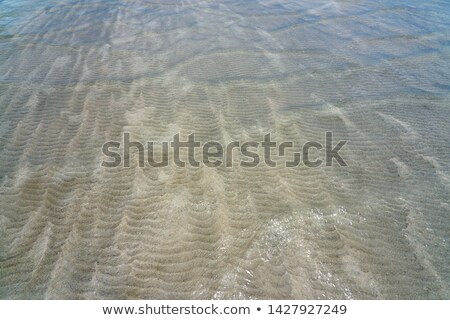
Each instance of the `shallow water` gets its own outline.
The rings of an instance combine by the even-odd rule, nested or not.
[[[450,298],[450,108],[450,6],[448,1],[231,1],[50,1],[0,0],[0,298],[144,298],[185,299],[236,298],[243,299]],[[349,166],[272,168],[262,165],[255,168],[178,168],[173,165],[163,168],[117,168],[102,168],[102,144],[110,140],[120,141],[125,131],[136,141],[166,141],[179,132],[185,136],[194,132],[199,141],[261,141],[268,132],[278,141],[323,141],[326,131],[332,131],[336,140],[348,140],[341,154]]]

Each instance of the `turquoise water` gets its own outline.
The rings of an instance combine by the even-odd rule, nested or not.
[[[201,1],[10,1],[0,1],[0,297],[6,299],[32,298],[67,299],[444,299],[450,298],[450,138],[450,5],[448,1]],[[135,141],[168,141],[176,132],[184,136],[194,132],[201,142],[261,141],[268,132],[278,141],[322,141],[329,130],[337,140],[348,141],[341,153],[349,166],[277,168],[261,165],[255,168],[178,168],[173,165],[162,168],[103,168],[102,144],[111,140],[120,141],[126,131]]]

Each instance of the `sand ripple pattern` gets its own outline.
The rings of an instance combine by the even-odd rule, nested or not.
[[[203,299],[220,298],[251,299],[450,298],[450,85],[450,7],[447,1],[311,1],[195,1],[127,0],[22,1],[0,1],[0,298],[79,299]],[[260,140],[269,131],[277,141],[323,141],[325,131],[332,131],[337,140],[349,140],[342,153],[349,167],[243,168],[136,168],[101,168],[101,145],[108,140],[119,140],[125,131],[136,141],[163,141],[178,133],[195,133],[200,141]]]

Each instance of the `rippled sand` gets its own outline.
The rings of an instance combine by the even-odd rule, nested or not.
[[[163,299],[258,298],[289,299],[330,298],[450,298],[450,98],[450,7],[447,1],[272,1],[137,1],[21,1],[0,1],[0,298],[148,298]],[[276,141],[322,141],[326,131],[332,131],[336,140],[349,140],[341,152],[349,167],[290,168],[184,168],[102,168],[101,145],[108,140],[119,140],[128,131],[134,141],[164,141],[178,132],[186,135],[195,131],[198,141],[260,141],[269,131]]]

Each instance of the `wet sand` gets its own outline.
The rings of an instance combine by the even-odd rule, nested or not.
[[[8,1],[0,2],[0,297],[4,299],[359,299],[450,299],[450,172],[449,25],[450,7],[446,1],[239,1],[38,1]],[[185,136],[194,132],[200,142],[262,141],[265,134],[271,133],[275,141],[323,141],[326,131],[332,131],[336,140],[348,140],[341,153],[349,166],[295,167],[218,168],[136,167],[137,152],[133,153],[132,168],[103,168],[102,144],[113,139],[120,142],[125,131],[136,141],[169,141],[177,132]]]

